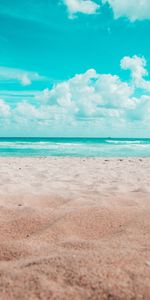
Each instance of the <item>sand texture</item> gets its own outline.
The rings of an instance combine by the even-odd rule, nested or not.
[[[45,300],[49,299],[56,300],[100,300],[107,299],[112,300],[127,299],[150,299],[150,158],[103,159],[99,158],[84,159],[80,158],[0,158],[0,300],[33,300],[40,299]]]

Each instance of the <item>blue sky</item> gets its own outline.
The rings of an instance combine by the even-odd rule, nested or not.
[[[113,0],[30,0],[23,1],[17,0],[0,0],[0,136],[123,136],[148,137],[150,132],[150,79],[149,75],[150,67],[150,0],[135,0],[131,1]]]

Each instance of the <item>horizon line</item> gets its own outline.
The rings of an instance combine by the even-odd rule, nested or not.
[[[43,139],[60,139],[58,138],[63,139],[150,139],[150,137],[116,137],[118,136],[114,137],[107,136],[105,137],[79,137],[81,136],[76,137],[68,136],[69,137],[62,136],[56,137],[58,136],[52,137],[54,136],[0,136],[0,139],[4,139],[6,138],[11,139],[15,138],[34,139],[38,138]]]

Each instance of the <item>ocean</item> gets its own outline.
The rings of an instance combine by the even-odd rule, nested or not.
[[[0,156],[3,157],[43,157],[50,156],[87,157],[146,157],[150,156],[150,139],[126,138],[0,138]]]

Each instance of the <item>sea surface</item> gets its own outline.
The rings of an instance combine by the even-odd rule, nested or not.
[[[55,156],[82,157],[146,157],[150,156],[150,139],[144,139],[130,138],[126,139],[122,138],[0,138],[0,156],[5,157],[24,157],[28,156],[37,157]]]

